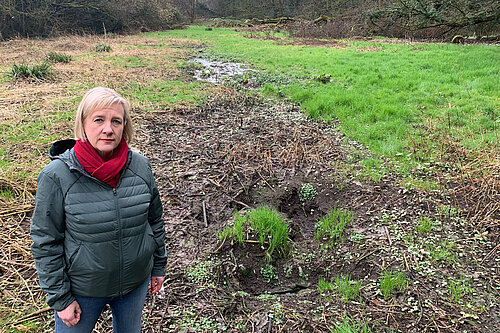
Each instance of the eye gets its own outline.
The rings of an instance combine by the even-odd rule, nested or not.
[[[115,125],[121,125],[122,123],[122,121],[118,119],[115,119],[111,122]]]
[[[94,122],[99,123],[103,122],[103,119],[101,118],[96,118],[95,117]]]

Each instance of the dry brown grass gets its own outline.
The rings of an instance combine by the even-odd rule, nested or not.
[[[0,146],[0,238],[2,242],[0,249],[0,287],[2,300],[0,307],[0,327],[8,320],[8,327],[24,331],[31,330],[24,323],[28,320],[37,323],[37,317],[46,313],[45,296],[39,289],[30,249],[29,224],[33,208],[37,173],[48,163],[47,150],[51,142],[72,136],[72,118],[80,98],[91,86],[107,86],[122,91],[131,83],[147,87],[154,81],[167,81],[177,78],[180,74],[175,62],[185,57],[182,49],[161,45],[184,45],[187,41],[135,36],[109,36],[105,38],[91,35],[83,36],[65,36],[53,39],[17,39],[0,43]],[[73,56],[73,62],[54,64],[55,80],[37,83],[13,81],[4,76],[14,63],[39,63],[52,51]],[[135,111],[148,110],[153,106],[132,96],[125,96],[130,98]],[[111,45],[111,52],[97,53],[94,48],[99,41]],[[140,65],[128,65],[124,59],[133,57],[141,58]],[[141,120],[136,113],[135,120]]]

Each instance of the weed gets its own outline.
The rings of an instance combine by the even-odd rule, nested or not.
[[[311,201],[315,199],[317,194],[317,192],[313,185],[310,183],[304,183],[300,188],[298,192],[299,200],[302,202]]]
[[[424,235],[429,233],[431,232],[433,227],[433,223],[431,219],[428,217],[420,217],[417,222],[417,226],[416,224],[415,229],[417,232],[418,233]]]
[[[322,293],[332,291],[334,290],[334,286],[332,282],[328,281],[323,278],[320,278],[318,282],[318,291]]]
[[[449,290],[449,298],[453,301],[457,303],[462,303],[465,296],[472,294],[474,290],[471,285],[471,280],[469,279],[465,279],[461,278],[460,280],[456,281],[450,278],[449,281],[448,292]]]
[[[96,44],[95,51],[98,52],[110,52],[111,50],[111,46],[103,42],[100,42]]]
[[[440,216],[447,218],[451,218],[456,217],[458,216],[458,212],[456,208],[455,208],[450,205],[440,205],[437,207],[437,211]]]
[[[359,295],[360,287],[360,282],[355,280],[351,280],[350,275],[343,275],[336,277],[335,282],[336,289],[338,293],[343,297],[344,302],[348,302],[351,298],[352,299]]]
[[[73,57],[72,56],[67,54],[59,53],[52,51],[46,55],[46,60],[47,62],[58,63],[68,63],[72,61],[73,59]]]
[[[453,251],[455,247],[454,242],[446,240],[438,242],[437,246],[431,243],[426,243],[425,245],[426,249],[429,253],[429,255],[433,261],[442,261],[451,262],[455,260],[455,255]]]
[[[40,63],[34,65],[30,65],[25,63],[17,64],[13,64],[11,69],[7,75],[13,79],[25,79],[39,81],[45,81],[52,78],[53,76],[50,63],[44,61]]]
[[[321,240],[326,240],[331,247],[335,241],[341,238],[346,225],[353,221],[353,214],[351,211],[343,210],[339,208],[334,208],[329,214],[321,218],[316,224],[316,239]]]
[[[215,320],[211,318],[200,316],[200,314],[193,310],[185,310],[181,312],[179,311],[173,311],[171,315],[172,318],[181,317],[176,324],[171,324],[169,327],[170,330],[175,331],[179,328],[183,328],[182,332],[187,329],[191,332],[223,332],[227,330],[227,328],[219,323]]]
[[[344,319],[342,323],[336,324],[335,328],[330,328],[330,332],[333,333],[367,333],[372,332],[366,323],[361,324],[352,319],[348,317],[344,317]]]
[[[278,280],[277,269],[273,266],[269,264],[266,264],[265,266],[260,269],[260,271],[263,277],[264,277],[264,281],[268,283],[272,282],[274,280]]]
[[[209,285],[213,283],[214,277],[214,262],[210,261],[196,261],[193,267],[189,268],[187,272],[187,277],[192,283],[199,284],[204,284]]]
[[[314,76],[313,75],[312,80],[317,81],[324,84],[331,82],[331,75],[327,74],[319,74],[321,75]]]
[[[393,295],[396,291],[400,291],[400,292],[405,290],[407,286],[406,276],[403,272],[395,271],[385,271],[382,275],[380,279],[380,288],[384,297],[384,298],[388,298]]]

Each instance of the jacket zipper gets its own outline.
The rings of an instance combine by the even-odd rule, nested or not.
[[[118,232],[118,236],[119,258],[119,294],[121,298],[123,295],[123,287],[122,283],[123,279],[123,264],[122,233],[121,219],[118,201],[117,192],[116,188],[112,188],[113,192],[116,210],[117,214]]]

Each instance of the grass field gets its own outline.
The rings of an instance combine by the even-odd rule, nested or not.
[[[301,105],[305,112],[314,119],[339,120],[341,130],[350,137],[366,145],[375,153],[401,161],[400,171],[407,172],[415,167],[414,161],[429,162],[441,158],[445,153],[444,143],[452,143],[465,150],[472,156],[493,149],[498,152],[500,117],[500,52],[498,45],[466,45],[415,43],[386,39],[379,39],[368,41],[343,41],[330,47],[318,46],[308,46],[299,40],[294,41],[280,33],[256,33],[247,38],[249,34],[221,28],[209,30],[202,26],[195,26],[187,29],[148,34],[153,38],[184,38],[201,43],[207,47],[203,54],[216,59],[248,63],[271,76],[285,76],[291,78],[290,83],[266,83],[262,90],[273,95],[283,97]]]

